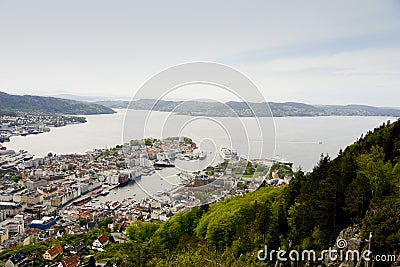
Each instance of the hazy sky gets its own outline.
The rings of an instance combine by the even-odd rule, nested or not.
[[[0,90],[20,94],[55,94],[66,93],[82,95],[131,96],[148,78],[169,66],[192,61],[213,61],[231,66],[246,74],[256,83],[269,101],[300,101],[309,103],[334,104],[360,103],[381,106],[400,106],[400,1],[390,1],[249,1],[124,1],[78,0],[58,1],[50,0],[0,1]]]

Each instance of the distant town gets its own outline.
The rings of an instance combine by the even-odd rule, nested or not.
[[[8,111],[0,111],[0,145],[0,149],[5,150],[6,146],[1,144],[1,143],[10,141],[13,136],[25,136],[33,134],[38,134],[50,131],[50,127],[59,127],[69,125],[67,124],[85,123],[86,119],[83,117],[62,115],[58,114],[41,112]]]

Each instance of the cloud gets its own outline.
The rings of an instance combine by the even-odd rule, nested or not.
[[[400,10],[398,1],[293,1],[233,1],[227,2],[211,1],[191,2],[174,0],[157,4],[140,1],[104,1],[100,0],[55,2],[50,0],[20,2],[0,1],[0,33],[2,37],[0,44],[0,89],[18,93],[67,93],[91,95],[132,95],[137,88],[154,74],[172,65],[190,61],[215,61],[233,66],[259,82],[260,87],[280,89],[279,93],[271,93],[272,100],[290,99],[311,102],[341,101],[333,93],[347,90],[343,101],[356,102],[362,101],[379,104],[385,102],[384,95],[378,99],[373,90],[377,88],[388,96],[398,83],[397,74],[400,67],[391,60],[396,58],[400,40]],[[364,99],[358,97],[362,90]],[[387,102],[395,101],[388,97]],[[391,58],[391,52],[397,53]],[[319,93],[324,91],[325,97]]]
[[[253,73],[257,84],[270,99],[279,99],[280,101],[300,99],[307,102],[318,103],[334,103],[338,104],[361,103],[385,106],[398,106],[397,100],[400,96],[399,88],[400,84],[400,48],[389,48],[385,49],[367,49],[358,51],[338,53],[333,55],[300,57],[294,58],[272,60],[266,63],[241,65],[240,69],[246,72]]]

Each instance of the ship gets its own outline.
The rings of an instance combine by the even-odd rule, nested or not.
[[[25,153],[24,156],[23,160],[26,161],[33,159],[34,156],[33,155],[29,153]]]
[[[7,164],[3,164],[1,167],[1,169],[4,173],[4,171],[11,172],[18,172],[19,170],[18,166],[14,163],[9,163]]]
[[[176,166],[168,161],[157,161],[154,163],[154,167],[159,170],[159,169],[171,167],[175,167]]]
[[[113,210],[118,209],[121,205],[122,204],[118,201],[106,201],[106,202],[101,204],[102,209],[107,210]]]
[[[93,191],[92,192],[92,196],[96,196],[101,195],[101,194],[103,190],[101,189],[97,189]]]
[[[129,175],[120,175],[118,180],[119,184],[119,186],[124,186],[129,183],[130,179],[129,180]]]
[[[290,166],[288,167],[292,167],[294,163],[290,161],[287,161],[282,159],[277,156],[275,156],[272,158],[272,162],[275,163]]]
[[[198,158],[200,159],[198,160],[204,160],[206,158],[207,154],[201,151]]]
[[[100,194],[100,195],[105,196],[111,192],[108,190],[103,190]]]
[[[34,129],[29,129],[28,132],[30,134],[36,134],[34,135],[39,134],[39,131],[38,131]]]
[[[91,201],[92,197],[91,196],[87,196],[87,197],[73,201],[73,204],[77,206],[81,206],[87,203],[87,202]]]
[[[227,161],[231,160],[232,156],[232,152],[229,148],[223,147],[221,147],[220,152],[220,156],[225,160],[229,160]]]

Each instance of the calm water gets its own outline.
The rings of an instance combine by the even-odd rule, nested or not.
[[[87,116],[87,123],[54,128],[48,133],[23,137],[12,137],[11,142],[5,144],[6,148],[15,150],[24,149],[39,157],[46,155],[50,152],[59,154],[70,153],[81,153],[97,148],[111,147],[121,143],[125,140],[149,136],[158,138],[162,137],[183,135],[192,137],[199,144],[201,149],[208,151],[207,158],[201,164],[197,163],[191,166],[186,163],[181,163],[187,169],[198,169],[219,161],[218,154],[221,146],[231,147],[241,155],[251,158],[268,157],[275,155],[294,162],[294,166],[301,166],[303,170],[311,170],[322,153],[328,154],[332,157],[336,156],[340,148],[344,148],[355,141],[360,135],[389,120],[393,121],[396,118],[382,117],[295,117],[275,118],[272,122],[271,118],[260,118],[262,128],[271,127],[266,131],[260,131],[253,118],[202,118],[195,120],[191,116],[173,115],[166,113],[154,112],[147,118],[147,111],[130,111],[129,119],[124,123],[125,113],[124,109],[115,114]],[[114,200],[129,197],[133,197],[139,199],[147,195],[145,191],[152,193],[169,188],[180,181],[174,174],[177,170],[163,170],[161,174],[162,178],[157,173],[150,176],[145,176],[136,184],[131,184],[110,193],[105,199]]]

